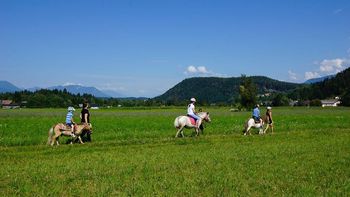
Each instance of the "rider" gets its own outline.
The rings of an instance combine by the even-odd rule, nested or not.
[[[66,116],[66,127],[70,129],[71,131],[71,136],[75,137],[74,136],[74,123],[75,125],[73,118],[73,114],[74,116],[73,112],[75,111],[75,108],[70,106],[69,108],[68,106],[68,112]]]
[[[196,126],[197,130],[199,126],[198,124],[200,119],[200,117],[196,115],[195,107],[194,103],[195,105],[196,100],[195,98],[191,98],[190,101],[191,102],[188,106],[187,111],[187,115],[195,119],[196,121]]]
[[[262,124],[262,120],[260,116],[259,104],[256,104],[254,109],[253,110],[252,117],[255,121],[256,122],[260,122],[260,124]]]

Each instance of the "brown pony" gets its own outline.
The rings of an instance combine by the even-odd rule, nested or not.
[[[58,139],[61,135],[66,136],[71,136],[72,138],[71,144],[77,138],[79,139],[80,143],[84,144],[81,138],[81,135],[84,134],[84,131],[92,131],[92,125],[90,124],[78,124],[74,125],[74,136],[71,135],[71,131],[69,127],[68,129],[65,124],[61,123],[59,123],[50,128],[48,135],[48,140],[47,144],[53,146],[55,143],[55,141],[58,146],[59,144]]]

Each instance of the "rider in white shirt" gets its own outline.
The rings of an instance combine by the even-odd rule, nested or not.
[[[196,100],[195,98],[191,98],[190,100],[191,102],[188,106],[187,111],[187,115],[195,119],[196,121],[196,126],[198,129],[199,124],[198,126],[198,123],[200,119],[200,117],[196,115],[195,107],[194,103],[195,105]]]

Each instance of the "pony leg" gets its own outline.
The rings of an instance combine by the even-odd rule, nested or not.
[[[196,126],[195,130],[196,132],[196,136],[199,136],[199,130]]]
[[[200,131],[199,130],[200,126],[202,122],[202,121],[201,117],[196,123],[196,128],[197,136],[198,136]]]
[[[251,135],[250,131],[251,127],[249,126],[246,130],[246,131],[245,135],[249,135],[247,134]]]
[[[264,134],[263,129],[261,126],[259,129],[259,133],[260,135]]]
[[[54,135],[51,140],[50,146],[51,145],[52,147],[55,143],[55,140]]]
[[[176,135],[175,136],[176,139],[180,133],[183,129],[183,127],[180,127],[177,131]]]
[[[204,127],[202,123],[199,127],[199,130],[201,134],[204,134]]]
[[[52,129],[52,132],[51,131],[50,129],[51,134],[52,133],[51,140],[51,146],[52,146],[56,143],[58,146],[58,137],[60,136],[60,132],[55,125]]]
[[[79,135],[78,138],[81,144],[85,144],[84,143]]]
[[[56,134],[52,136],[51,142],[51,146],[53,146],[56,142],[56,144],[59,142],[57,141],[58,139],[57,140],[58,136],[56,136]]]

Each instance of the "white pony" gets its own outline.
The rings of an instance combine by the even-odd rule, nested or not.
[[[182,137],[184,137],[183,130],[184,128],[195,128],[195,130],[196,130],[196,134],[198,137],[199,133],[199,129],[200,127],[203,132],[202,121],[204,120],[207,122],[211,122],[211,120],[209,116],[209,112],[200,112],[196,115],[200,117],[199,122],[198,121],[199,128],[196,128],[195,127],[197,126],[194,124],[192,124],[190,117],[186,116],[179,116],[175,119],[174,124],[175,128],[178,129],[175,137],[179,137],[178,136],[181,132]]]
[[[253,128],[258,128],[259,130],[259,134],[264,134],[266,130],[265,131],[263,130],[264,122],[263,120],[262,123],[258,122],[260,123],[255,123],[255,120],[252,118],[250,118],[246,123],[244,127],[245,127],[244,131],[243,131],[245,136],[246,135],[248,134],[251,135],[250,130],[253,126]]]

